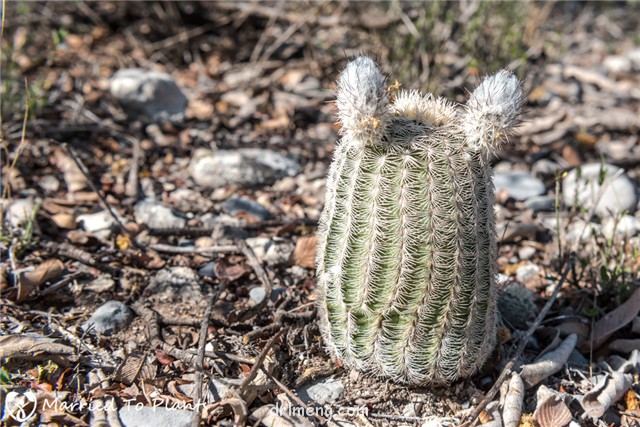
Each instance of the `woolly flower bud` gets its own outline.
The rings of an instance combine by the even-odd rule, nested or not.
[[[339,114],[339,119],[342,125],[342,131],[346,133],[350,132],[367,135],[380,135],[386,123],[388,99],[386,93],[386,79],[380,72],[373,61],[369,58],[360,56],[349,63],[338,80],[337,106]]]
[[[479,148],[483,147],[491,151],[497,148],[503,137],[517,125],[520,110],[523,100],[523,95],[520,82],[514,74],[506,70],[502,70],[497,73],[484,79],[482,83],[474,90],[467,104],[467,112],[464,127],[469,139]]]

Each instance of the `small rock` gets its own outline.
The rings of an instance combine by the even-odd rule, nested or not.
[[[215,264],[214,262],[210,262],[202,266],[198,271],[198,275],[203,276],[212,277],[216,277],[215,270]]]
[[[134,404],[130,404],[122,407],[119,411],[119,418],[124,427],[188,427],[192,424],[193,412],[188,410],[172,408],[167,408],[160,406],[156,407],[148,406],[138,407]]]
[[[108,211],[103,210],[95,213],[79,215],[76,220],[82,227],[86,231],[94,233],[98,237],[108,236],[110,234],[111,228],[115,223],[115,221]],[[104,233],[98,233],[100,232],[106,232]],[[122,217],[120,220],[123,221]]]
[[[25,198],[27,199],[12,200],[7,211],[6,210],[5,218],[13,230],[26,226],[25,225],[30,221],[35,209],[35,201],[31,198]]]
[[[160,203],[153,199],[146,199],[137,203],[134,207],[134,213],[137,222],[145,224],[150,228],[183,228],[186,223],[186,218],[179,216],[175,210]]]
[[[521,283],[527,283],[527,282],[539,279],[540,271],[540,267],[537,265],[532,263],[528,263],[521,266],[516,270],[516,279]]]
[[[565,241],[572,243],[578,240],[582,243],[588,242],[593,235],[597,236],[602,234],[602,227],[598,224],[591,222],[585,226],[586,222],[582,220],[578,219],[572,222],[567,228],[566,232],[564,235]]]
[[[106,274],[102,274],[84,286],[84,288],[90,291],[98,293],[103,292],[111,291],[115,288],[116,284],[112,277]]]
[[[321,405],[330,404],[337,400],[342,394],[345,388],[339,378],[324,378],[313,382],[308,385],[303,387],[297,391],[301,399],[307,403],[313,401]]]
[[[257,257],[262,261],[272,265],[276,265],[286,263],[289,259],[295,247],[294,243],[289,240],[280,238],[257,237],[246,239],[246,243],[251,247]]]
[[[259,220],[266,220],[272,217],[269,212],[264,206],[257,202],[244,197],[231,197],[221,205],[222,209],[228,214],[236,217],[240,214],[247,214]]]
[[[193,179],[198,185],[209,188],[218,188],[229,184],[240,186],[252,186],[269,185],[282,178],[299,174],[301,170],[300,165],[295,161],[270,150],[246,148],[235,150],[219,150],[214,152],[206,149],[198,149],[194,154],[189,167]]]
[[[518,253],[520,260],[528,260],[533,257],[533,256],[536,252],[536,249],[530,246],[525,246],[521,248],[520,248],[518,252]]]
[[[184,117],[185,108],[187,103],[187,99],[170,75],[165,73],[136,69],[122,69],[115,73],[111,80],[110,87],[111,94],[118,100],[127,114],[134,119],[139,117],[151,120],[155,122],[170,121],[181,121]]]
[[[264,288],[262,287],[255,287],[250,290],[249,295],[249,296],[253,303],[257,305],[259,304],[264,300],[266,296],[266,292]]]
[[[158,294],[162,297],[172,301],[180,300],[184,302],[193,301],[202,298],[202,293],[200,285],[200,279],[195,271],[187,267],[173,267],[158,271],[156,275],[152,280],[147,290],[154,294]]]
[[[55,176],[51,175],[45,175],[40,178],[37,185],[47,193],[51,194],[55,193],[59,190],[60,186],[60,182]]]
[[[609,73],[615,76],[621,74],[630,72],[632,68],[632,62],[630,58],[623,56],[612,55],[604,58],[603,64]]]
[[[102,335],[111,335],[127,327],[132,319],[132,314],[129,308],[121,302],[112,300],[107,302],[98,308],[87,321],[83,323],[82,327],[85,331],[91,329]]]
[[[606,218],[602,221],[602,228],[605,238],[612,238],[616,236],[623,237],[630,237],[634,236],[640,232],[640,219],[630,215],[625,215],[619,218],[610,217]]]
[[[503,189],[507,190],[509,196],[517,200],[525,200],[531,197],[540,195],[546,192],[544,183],[527,172],[517,171],[513,171],[509,172],[496,172],[494,176],[494,184],[497,192]]]
[[[595,205],[595,213],[602,218],[625,211],[634,212],[638,201],[637,187],[624,173],[612,180],[610,179],[621,169],[616,166],[607,164],[593,163],[583,165],[579,168],[571,170],[563,180],[563,200],[567,206],[582,208],[589,210]],[[601,186],[599,182],[603,174],[602,181],[607,186],[598,202],[598,196]]]
[[[535,212],[547,212],[555,210],[555,196],[540,195],[542,196],[534,196],[527,199],[524,203],[525,208],[531,209]]]

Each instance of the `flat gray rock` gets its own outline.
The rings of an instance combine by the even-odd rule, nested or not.
[[[567,206],[581,208],[588,211],[595,206],[595,214],[602,218],[627,211],[631,213],[635,211],[638,200],[638,189],[625,173],[616,176],[620,168],[614,165],[595,163],[590,163],[570,171],[564,179],[562,185],[563,200]],[[597,198],[602,185],[607,185],[599,201]]]
[[[26,199],[12,200],[8,209],[5,215],[6,220],[14,230],[24,226],[29,222],[35,208],[35,201],[31,198],[24,198]]]
[[[251,216],[261,220],[266,220],[272,217],[271,215],[265,207],[259,203],[245,197],[232,197],[222,203],[221,207],[228,215],[236,216],[240,213],[245,213],[251,215]]]
[[[535,212],[551,212],[555,210],[555,196],[540,195],[542,196],[534,196],[527,199],[524,203],[525,208],[531,209]]]
[[[542,194],[546,191],[544,183],[527,172],[519,171],[510,171],[508,172],[496,172],[494,175],[494,183],[496,192],[506,189],[510,197],[511,197],[517,200],[525,200],[531,197],[537,196]]]
[[[249,187],[265,185],[269,185],[282,178],[299,174],[302,168],[296,161],[270,150],[247,148],[245,149],[212,151],[204,149],[196,150],[189,166],[192,178],[198,185],[209,188],[216,188],[228,185],[234,185],[244,187]]]
[[[130,118],[150,120],[154,122],[161,122],[170,121],[175,122],[183,120],[187,99],[174,80],[169,74],[139,69],[123,69],[116,72],[110,81],[110,92],[118,101]]]
[[[337,400],[342,394],[345,388],[339,378],[324,378],[313,382],[308,385],[303,387],[296,392],[302,400],[308,403],[313,401],[321,405],[329,404]]]
[[[119,418],[124,427],[188,427],[192,424],[193,412],[182,409],[146,406],[136,407],[133,403],[132,405],[124,406],[119,410]]]
[[[142,223],[151,228],[181,228],[185,226],[187,220],[179,212],[172,208],[164,205],[153,199],[146,199],[138,202],[134,207],[134,214],[137,222]]]
[[[87,321],[83,323],[82,327],[85,331],[91,329],[102,335],[111,335],[127,327],[131,321],[133,316],[131,311],[126,305],[121,302],[112,300],[107,302],[98,308]]]

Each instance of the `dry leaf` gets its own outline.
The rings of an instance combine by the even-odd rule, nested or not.
[[[131,245],[131,239],[128,235],[124,235],[120,234],[116,237],[116,244],[118,248],[122,251],[126,251]]]
[[[225,279],[230,281],[234,281],[238,279],[251,270],[244,263],[234,264],[230,264],[225,261],[221,259],[214,264],[214,270],[216,275],[220,280]]]
[[[133,383],[137,379],[152,379],[156,376],[153,367],[146,362],[146,358],[144,354],[136,353],[131,353],[126,355],[125,359],[117,368],[114,376],[114,380],[128,385]]]
[[[577,335],[571,334],[554,350],[539,358],[531,364],[523,365],[520,374],[527,388],[534,386],[548,377],[561,370],[566,363],[577,342]]]
[[[164,350],[160,349],[155,349],[156,355],[156,359],[163,365],[171,365],[175,360],[175,359],[168,355]]]
[[[520,376],[515,372],[513,372],[508,386],[507,394],[505,398],[502,417],[504,427],[516,427],[519,425],[521,416],[524,396],[524,384]]]
[[[638,288],[625,303],[608,313],[601,319],[596,322],[593,329],[593,348],[597,348],[601,345],[615,332],[629,323],[633,321],[640,311],[640,288]]]
[[[627,374],[620,372],[615,372],[610,375],[604,376],[593,390],[583,396],[581,404],[585,411],[586,415],[596,418],[602,417],[609,407],[620,399],[626,392],[631,387],[633,378],[631,374]]]
[[[59,228],[66,229],[73,229],[77,228],[77,224],[75,219],[73,215],[68,213],[61,213],[54,214],[51,219]]]
[[[629,390],[625,396],[625,400],[627,411],[635,411],[640,410],[640,401],[637,396],[635,392],[633,390]]]
[[[315,259],[317,243],[317,238],[315,234],[311,236],[306,236],[300,237],[297,241],[292,257],[293,264],[308,268],[315,268]]]
[[[572,419],[572,416],[570,410],[564,402],[556,396],[550,396],[537,408],[534,414],[534,417],[540,427],[563,427],[570,423]]]
[[[640,339],[618,339],[610,343],[608,347],[612,351],[623,353],[630,353],[634,350],[640,350]]]
[[[36,360],[51,359],[60,364],[60,362],[77,360],[78,355],[76,349],[64,344],[56,343],[55,339],[37,335],[9,335],[5,336],[0,336],[0,359],[11,358],[30,360]]]
[[[36,289],[45,282],[59,278],[62,274],[65,268],[64,264],[59,259],[49,259],[40,264],[34,271],[22,272],[19,276],[19,282],[17,300],[19,302],[24,301],[32,291]]]

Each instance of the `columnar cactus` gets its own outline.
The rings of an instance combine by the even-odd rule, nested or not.
[[[347,366],[409,384],[445,383],[474,374],[485,362],[495,344],[496,304],[496,236],[493,206],[494,192],[489,157],[517,122],[522,96],[519,80],[505,70],[485,79],[462,110],[449,101],[413,91],[399,91],[393,98],[386,87],[386,80],[370,58],[359,57],[348,64],[338,80],[337,104],[342,137],[336,148],[327,183],[326,204],[320,220],[317,260],[320,324],[326,344]]]

